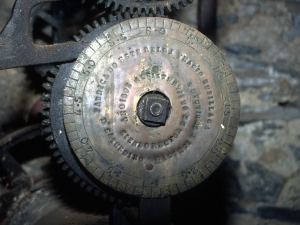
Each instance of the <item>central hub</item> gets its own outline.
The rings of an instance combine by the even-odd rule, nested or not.
[[[161,115],[163,112],[163,106],[159,103],[155,102],[157,103],[153,103],[150,107],[150,111],[152,115],[157,117]]]
[[[163,94],[159,92],[148,92],[139,100],[137,108],[139,119],[146,125],[150,127],[155,127],[164,126],[169,115],[170,103],[169,99]]]
[[[58,134],[53,138],[62,138],[61,143],[57,143],[61,149],[62,156],[67,162],[69,153],[74,156],[84,171],[80,171],[103,186],[107,185],[115,191],[144,198],[163,198],[178,194],[196,186],[208,177],[220,164],[225,157],[232,143],[238,126],[239,110],[239,93],[233,73],[223,54],[202,34],[188,26],[167,18],[151,17],[140,17],[120,22],[105,30],[105,36],[98,28],[93,31],[100,34],[86,38],[96,37],[79,56],[76,62],[62,66],[56,79],[60,79],[62,83],[53,90],[62,90],[52,97],[51,104],[64,109],[50,111],[52,126],[59,125],[55,130],[67,133],[62,135]],[[193,36],[189,44],[183,32]],[[67,149],[66,135],[71,148]],[[55,119],[63,118],[63,122]]]

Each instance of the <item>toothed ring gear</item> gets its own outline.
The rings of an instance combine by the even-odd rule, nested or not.
[[[161,198],[175,195],[190,189],[201,183],[218,167],[225,157],[234,139],[237,129],[239,117],[239,94],[237,84],[228,62],[218,48],[203,34],[182,23],[166,18],[141,17],[110,25],[104,32],[98,32],[88,46],[79,56],[75,63],[64,64],[58,71],[53,85],[44,86],[52,89],[52,95],[50,99],[50,115],[52,134],[48,139],[55,140],[54,148],[60,148],[55,154],[61,154],[59,161],[71,161],[77,165],[76,173],[89,188],[108,190],[112,193],[121,193],[133,196],[148,198]]]
[[[53,157],[69,178],[81,188],[94,195],[100,197],[104,200],[121,203],[125,200],[126,204],[130,202],[123,195],[122,199],[108,194],[108,190],[92,178],[89,174],[84,171],[77,159],[74,155],[70,146],[64,126],[63,122],[63,114],[62,99],[64,87],[66,86],[66,80],[72,68],[73,63],[64,63],[66,64],[59,65],[47,72],[47,83],[42,84],[46,91],[41,98],[44,107],[40,114],[48,118],[42,121],[43,130],[47,141],[51,143],[49,147],[53,152]],[[104,17],[100,18],[100,22],[94,21],[93,22],[92,26],[88,25],[84,26],[85,30],[80,30],[78,35],[74,35],[74,39],[78,42],[81,41],[90,42],[94,39],[109,27],[116,24],[125,18],[126,19],[130,18],[129,13],[125,12],[124,18],[119,12],[115,16],[111,15],[108,16],[108,22]]]
[[[174,9],[177,10],[181,7],[184,7],[193,2],[193,0],[137,0],[99,0],[98,3],[105,3],[106,7],[111,7],[109,6],[113,5],[113,9],[114,11],[120,9],[121,12],[129,11],[131,14],[136,11],[139,15],[143,12],[144,12],[148,15],[149,13],[153,13],[155,15],[159,13],[162,15],[166,13],[170,12]]]

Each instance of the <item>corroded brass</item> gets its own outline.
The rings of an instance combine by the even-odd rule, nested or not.
[[[175,195],[196,186],[204,180],[218,167],[225,157],[234,139],[237,129],[239,118],[240,99],[236,81],[228,62],[218,48],[207,38],[193,28],[174,20],[163,18],[135,18],[118,24],[110,28],[89,44],[76,61],[64,90],[64,122],[71,147],[82,164],[96,179],[116,190],[127,194],[149,198],[157,198]],[[156,127],[148,126],[141,121],[138,112],[138,103],[146,93],[160,93],[165,96],[168,102],[167,116],[163,125]],[[155,116],[160,116],[166,109],[163,102],[150,102],[144,106]]]

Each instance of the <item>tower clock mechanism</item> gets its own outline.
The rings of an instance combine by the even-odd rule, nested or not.
[[[237,131],[240,109],[240,100],[236,79],[225,56],[211,40],[195,28],[168,17],[170,12],[191,4],[192,0],[138,1],[132,0],[68,1],[28,0],[17,0],[14,6],[12,16],[0,35],[0,69],[24,66],[54,65],[47,73],[47,82],[42,85],[46,91],[41,98],[43,106],[42,132],[48,142],[53,159],[63,171],[62,176],[73,183],[74,189],[78,188],[95,201],[110,201],[110,224],[177,224],[172,220],[171,200],[201,185],[220,165],[230,149]],[[53,29],[52,36],[58,43],[43,46],[33,43],[29,22],[33,12],[51,24]],[[63,29],[79,26],[89,14],[94,16],[95,20],[81,28],[74,36],[74,41],[62,42],[69,38],[62,34]],[[34,11],[35,5],[54,2],[47,18],[44,11]],[[20,172],[19,177],[11,177],[10,181],[21,180],[30,188],[26,174]],[[39,126],[18,135],[40,134]],[[58,16],[57,10],[64,12],[64,16]],[[99,9],[105,12],[98,14],[94,11]],[[80,21],[74,25],[70,19]],[[77,7],[76,11],[71,10],[72,5]],[[36,220],[33,224],[39,224]],[[9,155],[8,149],[5,154]]]

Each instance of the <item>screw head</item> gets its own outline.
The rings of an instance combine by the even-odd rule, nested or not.
[[[166,96],[159,92],[149,92],[144,95],[140,100],[138,104],[138,115],[141,121],[146,125],[151,127],[155,127],[164,126],[167,120],[169,114],[170,106],[170,102],[168,98]]]
[[[153,116],[157,117],[161,115],[163,112],[163,107],[160,103],[156,102],[154,103],[150,106],[150,112]]]

